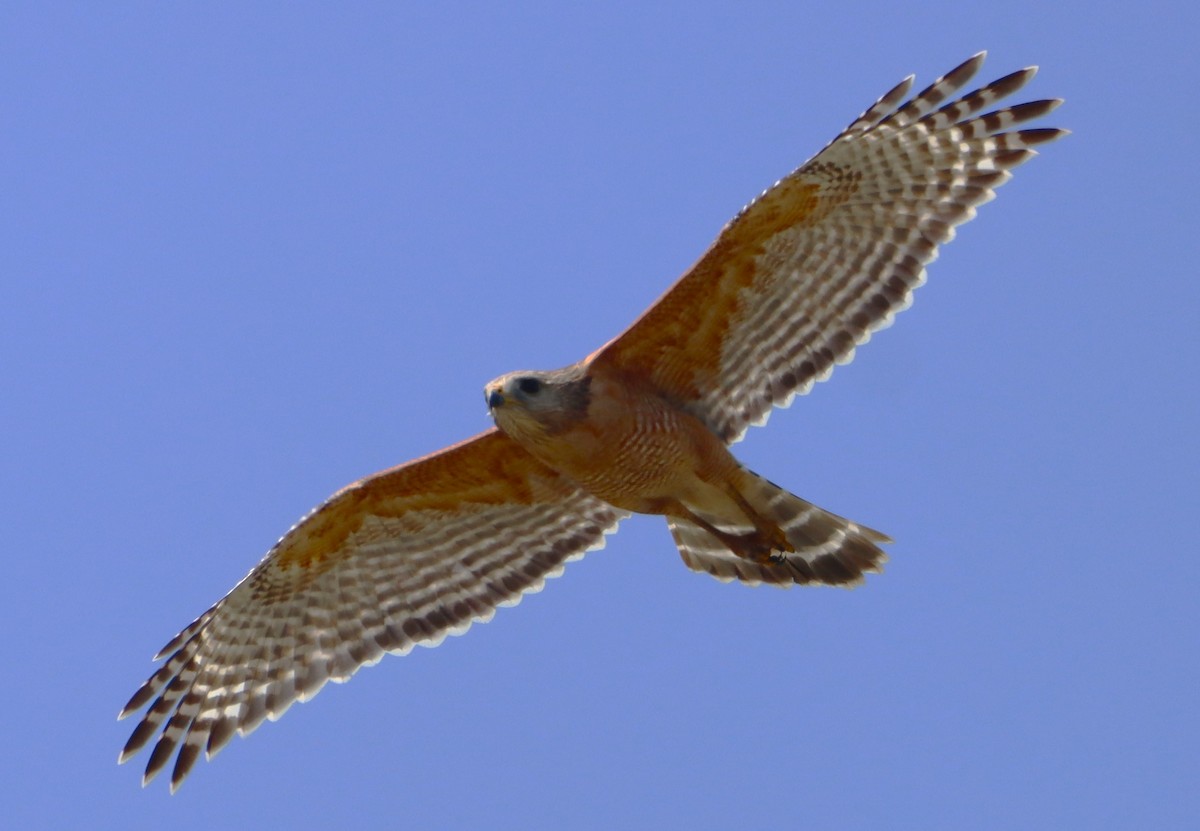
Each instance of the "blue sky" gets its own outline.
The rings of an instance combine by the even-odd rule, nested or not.
[[[929,4],[525,4],[5,4],[0,11],[0,276],[1,468],[7,556],[0,601],[7,666],[0,701],[7,715],[1,777],[11,827],[570,828],[1161,828],[1190,826],[1200,816],[1197,687],[1198,366],[1196,12],[1192,4]],[[1026,166],[943,253],[912,308],[831,378],[736,447],[748,465],[818,504],[894,535],[888,571],[854,592],[725,586],[682,567],[662,520],[639,517],[541,593],[441,647],[383,661],[200,765],[176,797],[114,760],[132,725],[114,719],[167,639],[231,587],[294,520],[344,483],[483,430],[482,384],[504,371],[574,362],[625,326],[696,258],[739,206],[808,157],[909,71],[923,84],[982,47],[991,50],[981,81],[1038,62],[1029,96],[1068,98],[1047,123],[1074,131]]]

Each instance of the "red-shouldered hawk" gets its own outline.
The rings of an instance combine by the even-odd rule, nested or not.
[[[243,734],[385,655],[436,644],[518,600],[586,551],[598,547],[628,512],[664,515],[687,567],[747,583],[853,585],[884,562],[885,535],[825,511],[745,470],[727,449],[745,430],[825,377],[907,304],[938,249],[1040,145],[1065,135],[1062,129],[1012,129],[1053,110],[1061,100],[1040,100],[980,114],[1034,77],[1030,67],[951,101],[984,62],[981,52],[906,102],[911,76],[886,94],[811,160],[766,191],[733,219],[697,263],[625,332],[578,364],[557,371],[511,373],[491,382],[484,393],[497,427],[439,452],[364,479],[340,491],[294,526],[232,591],[176,636],[155,658],[165,661],[122,710],[123,718],[149,705],[120,756],[123,762],[157,736],[142,783],[152,780],[177,752],[170,784],[174,791],[202,752],[211,757],[236,733]]]

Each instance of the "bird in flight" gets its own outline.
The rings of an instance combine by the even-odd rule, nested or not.
[[[230,592],[173,638],[154,659],[163,663],[132,697],[119,717],[145,710],[119,758],[122,763],[155,739],[142,780],[146,785],[175,757],[170,785],[173,793],[202,753],[209,759],[229,742],[317,693],[327,681],[345,682],[361,667],[465,631],[560,573],[565,563],[600,545],[630,512],[663,515],[688,568],[743,583],[854,585],[883,564],[886,535],[819,508],[741,466],[728,449],[748,428],[822,379],[908,304],[936,253],[1033,151],[1067,131],[1021,126],[1054,110],[1062,100],[1038,100],[993,110],[993,104],[1024,87],[1037,70],[1024,68],[967,94],[958,95],[984,61],[980,52],[910,99],[911,76],[889,91],[808,162],[761,194],[730,221],[702,257],[629,328],[580,362],[560,370],[511,372],[487,384],[484,395],[495,426],[458,444],[348,485],[298,522]]]

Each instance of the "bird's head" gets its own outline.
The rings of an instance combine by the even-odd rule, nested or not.
[[[586,416],[589,398],[590,378],[581,366],[575,366],[552,371],[523,371],[506,374],[485,385],[485,396],[489,410],[497,426],[503,431],[519,441],[533,441],[561,433]]]

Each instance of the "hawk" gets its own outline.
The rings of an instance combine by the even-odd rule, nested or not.
[[[416,645],[433,646],[519,599],[604,540],[630,512],[664,515],[686,566],[728,582],[853,586],[884,563],[886,535],[808,503],[741,466],[728,449],[745,431],[853,357],[854,350],[907,305],[938,250],[1040,145],[1066,135],[1063,129],[1018,127],[1055,109],[1062,100],[1038,100],[984,113],[996,102],[1022,88],[1037,71],[1029,67],[956,98],[984,61],[980,52],[907,101],[912,75],[884,95],[813,158],[759,196],[729,222],[706,253],[627,330],[577,364],[562,369],[509,373],[486,385],[485,395],[495,426],[463,442],[348,485],[298,522],[230,592],[172,639],[154,658],[163,662],[120,712],[122,719],[147,707],[120,756],[122,763],[156,738],[143,778],[146,785],[174,758],[172,793],[203,753],[210,758],[228,743],[316,694],[329,680],[343,682],[387,653],[404,654]]]

